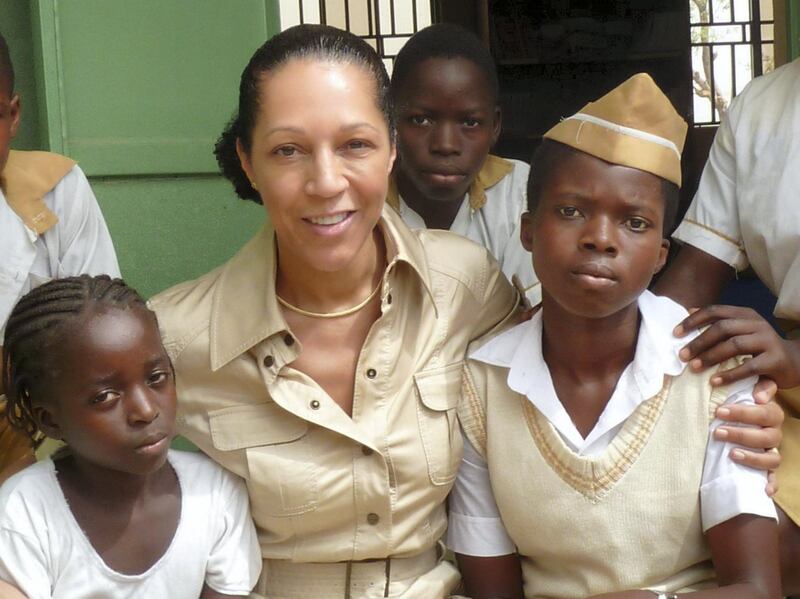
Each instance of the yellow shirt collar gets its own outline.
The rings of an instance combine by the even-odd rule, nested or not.
[[[23,221],[27,227],[40,235],[50,229],[58,222],[58,218],[46,205],[44,198],[75,165],[75,161],[59,155],[46,152],[30,152],[10,151],[8,160],[0,176],[0,182],[6,201],[11,208]]]

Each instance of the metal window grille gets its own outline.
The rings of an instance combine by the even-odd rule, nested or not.
[[[393,63],[393,59],[408,39],[417,31],[431,24],[435,0],[280,0],[281,29],[286,29],[297,24],[306,23],[322,23],[348,30],[366,40],[379,54],[390,72]]]
[[[772,0],[689,0],[694,98],[694,122],[696,126],[717,125],[724,115],[730,102],[745,86],[750,80],[774,69],[774,21]]]

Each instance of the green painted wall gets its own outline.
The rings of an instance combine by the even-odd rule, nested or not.
[[[263,222],[265,215],[263,207],[237,199],[229,183],[220,176],[190,174],[177,176],[136,176],[90,177],[92,186],[105,216],[115,244],[122,272],[127,281],[148,296],[178,282],[196,277],[221,264],[238,250]],[[31,0],[0,0],[0,27],[10,46],[17,76],[17,90],[23,98],[23,119],[20,131],[12,146],[17,149],[49,149],[41,140],[44,136],[38,108],[41,95],[37,87],[31,7]],[[209,144],[206,151],[211,155],[212,149]],[[222,129],[223,121],[214,126]]]
[[[800,0],[787,0],[786,7],[787,15],[788,36],[787,34],[789,61],[800,57]]]
[[[187,177],[161,178],[112,178],[91,180],[115,243],[122,272],[127,281],[148,296],[180,281],[196,277],[219,265],[236,252],[264,221],[266,211],[260,206],[237,198],[228,182],[220,177]]]

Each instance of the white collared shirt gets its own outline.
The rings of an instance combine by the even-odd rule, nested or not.
[[[521,246],[521,215],[527,210],[526,201],[526,191],[529,166],[523,162],[511,159],[505,159],[513,165],[513,170],[496,184],[486,189],[486,204],[478,210],[473,210],[470,204],[468,194],[464,198],[449,231],[461,235],[487,248],[500,264],[503,273],[509,280],[516,274],[526,291],[526,296],[533,306],[541,301],[541,289],[537,278],[533,270],[531,254]],[[413,230],[427,228],[421,216],[408,206],[400,195],[398,211],[405,224]]]
[[[470,359],[509,369],[507,383],[512,390],[526,396],[557,430],[567,445],[578,455],[593,456],[603,452],[640,404],[658,393],[666,375],[673,376],[681,374],[686,366],[678,357],[678,352],[696,334],[682,338],[674,338],[672,329],[688,315],[685,309],[671,300],[645,291],[638,300],[641,322],[634,359],[624,370],[611,397],[594,427],[587,437],[582,437],[556,395],[551,376],[541,352],[542,316],[540,311],[529,321],[520,324],[496,337],[471,354]],[[492,492],[487,464],[466,439],[461,468],[450,498],[448,546],[458,553],[480,556],[504,555],[515,552],[515,547],[503,526]],[[766,473],[739,465],[728,457],[733,444],[715,440],[710,433],[700,490],[701,514],[704,531],[742,513],[776,518],[775,506],[765,493]],[[752,391],[757,377],[751,377],[733,385],[725,404],[753,404]],[[710,432],[723,422],[716,419],[710,424]]]
[[[44,198],[45,204],[59,218],[58,223],[41,235],[28,228],[11,208],[0,189],[0,297],[0,346],[7,320],[15,303],[31,289],[53,278],[85,274],[107,274],[113,277],[120,277],[119,268],[110,235],[94,195],[85,176],[79,167],[74,166]]]
[[[707,253],[739,270],[751,265],[761,281],[778,297],[774,315],[791,320],[800,320],[800,207],[797,202],[800,185],[800,58],[768,74],[753,80],[733,101],[717,132],[695,197],[674,237]]]

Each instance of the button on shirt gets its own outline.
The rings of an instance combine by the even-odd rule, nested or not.
[[[538,279],[533,270],[531,254],[522,247],[520,237],[521,228],[520,217],[526,210],[526,192],[529,166],[523,162],[509,159],[502,159],[513,166],[510,173],[495,184],[485,189],[485,204],[477,210],[471,205],[469,196],[465,196],[449,230],[465,237],[487,248],[500,264],[503,272],[509,280],[516,274],[526,292],[526,297],[533,306],[541,301],[541,291]],[[412,229],[423,229],[427,226],[421,216],[406,204],[401,197],[397,197],[398,210],[405,223]]]
[[[486,250],[453,234],[437,231],[410,232],[392,209],[385,209],[380,225],[387,247],[387,266],[381,286],[381,314],[370,330],[357,362],[352,419],[312,379],[290,365],[302,351],[301,342],[285,343],[289,331],[275,298],[276,261],[273,232],[267,225],[222,268],[158,295],[152,302],[176,370],[179,402],[178,430],[219,463],[246,479],[263,557],[315,563],[415,555],[433,546],[447,527],[444,503],[460,465],[462,444],[455,411],[461,395],[461,375],[467,344],[515,312],[518,297]]]
[[[775,316],[800,321],[800,210],[798,206],[798,191],[800,184],[800,60],[796,60],[767,75],[754,79],[732,103],[718,130],[696,195],[683,221],[674,234],[676,239],[694,246],[739,270],[751,265],[758,276],[778,298]]]
[[[21,219],[9,206],[0,189],[0,290],[0,344],[5,328],[5,324],[13,307],[22,296],[33,288],[53,278],[84,274],[108,274],[113,277],[120,277],[119,268],[110,235],[95,197],[83,172],[75,165],[44,198],[45,205],[58,217],[58,223],[40,235],[26,226]]]
[[[645,291],[638,300],[641,322],[634,359],[623,371],[611,397],[591,432],[583,438],[556,395],[551,376],[541,352],[542,316],[540,311],[529,321],[518,325],[494,338],[470,355],[471,359],[508,369],[508,385],[511,390],[526,396],[557,430],[567,445],[578,455],[593,456],[604,452],[627,420],[641,403],[656,395],[663,386],[665,376],[677,376],[687,367],[677,355],[686,342],[698,334],[679,339],[672,335],[672,329],[688,315],[685,309],[671,300]],[[514,544],[504,529],[492,492],[486,462],[469,442],[465,441],[463,462],[450,501],[450,527],[448,531],[448,544],[455,552],[479,556],[503,555],[515,552]],[[743,513],[776,518],[775,506],[765,493],[766,473],[737,464],[728,457],[734,445],[713,439],[709,434],[700,492],[701,514],[704,530]],[[752,377],[732,385],[725,404],[753,404],[752,390],[757,378]],[[723,422],[715,419],[709,427],[712,431]]]

